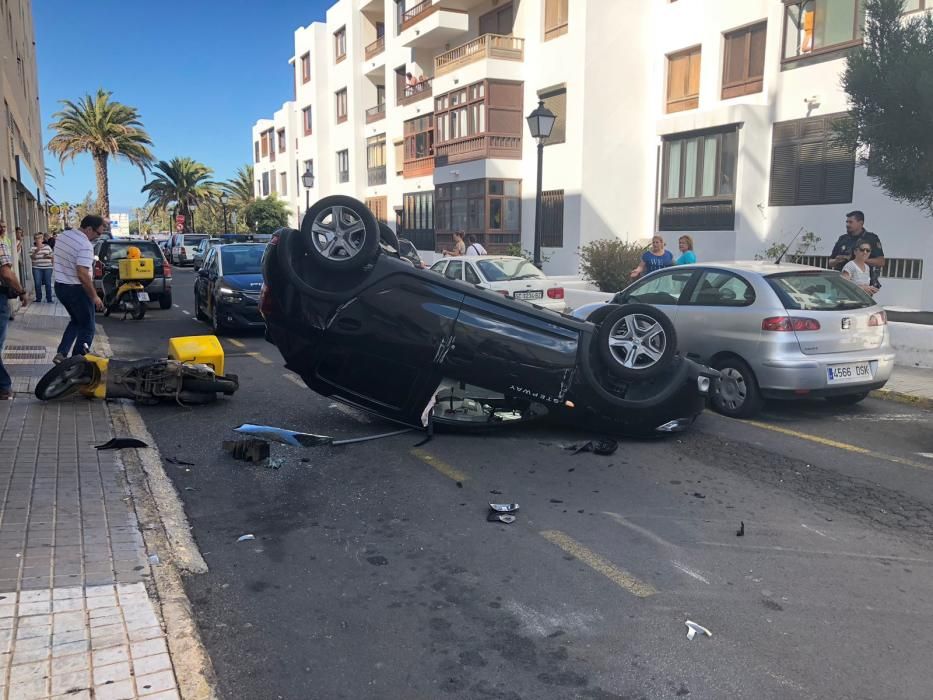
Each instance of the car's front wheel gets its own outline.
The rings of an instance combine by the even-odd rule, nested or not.
[[[658,309],[647,304],[626,304],[617,307],[603,317],[597,330],[597,339],[600,355],[608,371],[620,379],[631,381],[644,380],[655,376],[668,369],[676,352],[677,340],[675,329],[668,316]]]
[[[165,292],[159,296],[158,301],[160,309],[165,310],[172,308],[172,296],[171,292]]]
[[[323,197],[311,207],[303,218],[299,236],[290,236],[294,252],[308,254],[321,268],[335,272],[358,270],[371,261],[377,251],[380,239],[380,226],[374,215],[364,204],[355,198],[339,195]]]
[[[713,383],[713,389],[711,393],[711,402],[716,411],[727,416],[737,418],[747,418],[756,414],[761,408],[763,401],[756,379],[752,370],[745,362],[738,358],[730,357],[721,360],[715,364],[715,369],[719,370],[720,375]]]

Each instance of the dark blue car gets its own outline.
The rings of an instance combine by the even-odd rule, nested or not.
[[[208,251],[202,267],[198,270],[194,291],[195,312],[198,319],[210,322],[216,334],[228,329],[264,328],[264,322],[258,310],[258,300],[262,285],[262,259],[267,244],[261,243],[235,243],[213,247]]]

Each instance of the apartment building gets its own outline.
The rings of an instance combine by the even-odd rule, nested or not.
[[[861,43],[862,0],[423,0],[338,0],[320,21],[295,31],[294,99],[252,128],[258,195],[276,192],[288,201],[296,225],[308,202],[335,192],[364,199],[376,213],[425,252],[448,248],[455,229],[475,233],[491,251],[532,247],[536,188],[536,146],[523,120],[541,99],[557,116],[555,130],[544,149],[542,239],[547,272],[570,275],[577,271],[579,246],[607,236],[641,241],[660,231],[673,249],[683,232],[693,236],[699,260],[750,259],[775,242],[787,242],[802,228],[822,238],[812,260],[819,264],[843,231],[846,211],[864,210],[867,228],[881,235],[888,260],[882,279],[882,303],[933,309],[933,248],[928,243],[929,220],[918,210],[887,198],[850,153],[836,147],[830,137],[833,122],[846,112],[846,98],[839,84],[847,52]],[[908,0],[908,11],[926,11],[932,0]],[[306,191],[300,177],[309,167],[315,175],[314,187]]]
[[[0,0],[0,96],[3,105],[2,124],[6,136],[0,149],[0,216],[7,224],[6,242],[14,254],[16,266],[21,280],[31,279],[31,268],[19,252],[14,240],[15,228],[20,226],[24,232],[24,247],[28,250],[32,234],[39,230],[46,230],[45,172],[39,107],[34,34],[31,4],[29,0]]]

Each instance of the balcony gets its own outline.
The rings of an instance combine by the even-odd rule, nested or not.
[[[485,59],[498,59],[522,62],[524,54],[524,39],[515,37],[492,34],[486,34],[473,40],[435,57],[435,76],[440,76],[453,71],[463,66]]]
[[[435,144],[436,164],[439,167],[446,165],[489,158],[522,159],[522,136],[505,135],[479,134],[479,135],[465,137],[442,143]]]
[[[398,27],[399,44],[411,48],[428,48],[442,46],[469,30],[469,16],[465,10],[446,8],[433,0],[424,0],[405,12]]]
[[[403,178],[410,178],[429,175],[433,174],[434,170],[435,157],[431,155],[426,157],[413,159],[410,160],[406,159],[403,163]]]
[[[367,124],[375,122],[385,118],[386,110],[385,102],[365,110],[365,120]]]
[[[385,49],[385,36],[380,36],[376,40],[365,47],[364,52],[366,60],[369,60],[382,53]]]
[[[399,106],[411,104],[427,97],[432,96],[433,92],[432,88],[433,84],[433,78],[427,78],[413,86],[406,86],[402,95],[399,96],[397,102]]]
[[[368,186],[377,186],[386,184],[386,165],[367,168],[368,182]]]

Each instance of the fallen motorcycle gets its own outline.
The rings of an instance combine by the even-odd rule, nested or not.
[[[216,336],[189,336],[170,339],[168,357],[131,360],[110,359],[90,354],[68,358],[48,371],[36,385],[35,396],[41,400],[64,399],[79,393],[89,398],[129,398],[142,403],[153,404],[163,400],[174,400],[183,404],[203,404],[216,401],[218,394],[231,395],[239,388],[237,375],[224,375],[224,352]]]

